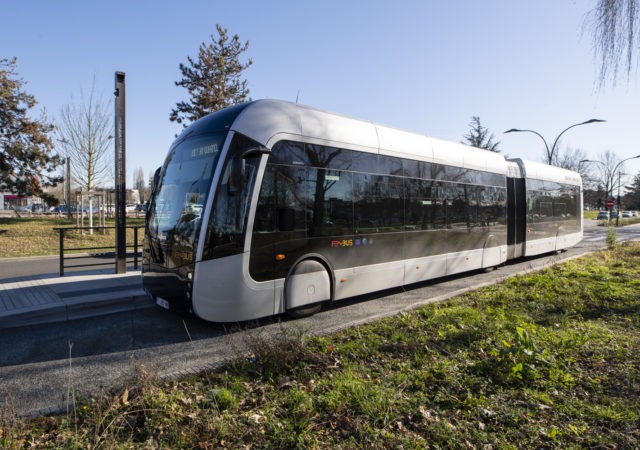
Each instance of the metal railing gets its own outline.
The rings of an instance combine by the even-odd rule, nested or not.
[[[59,234],[59,275],[62,277],[65,273],[65,269],[83,267],[91,267],[111,265],[116,265],[115,252],[115,239],[113,245],[107,246],[81,247],[65,248],[65,236],[67,232],[82,232],[90,230],[103,230],[111,229],[115,230],[116,226],[101,226],[97,227],[64,227],[54,228]],[[133,242],[127,242],[126,248],[134,250],[131,252],[127,251],[127,264],[133,263],[134,271],[138,269],[138,262],[141,255],[141,244],[139,241],[139,229],[144,228],[144,225],[127,226],[126,229],[133,229]],[[68,265],[64,261],[73,260],[92,259],[113,255],[113,261],[94,263]],[[111,250],[111,252],[105,252],[89,254],[80,254],[74,253],[75,256],[69,256],[66,252],[91,251],[99,250]]]

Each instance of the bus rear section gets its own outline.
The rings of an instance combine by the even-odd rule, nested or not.
[[[508,210],[509,226],[508,240],[509,244],[509,258],[525,257],[563,250],[576,244],[582,240],[583,234],[582,207],[582,181],[580,175],[575,172],[549,165],[518,159],[508,160],[510,165],[508,182],[509,194],[509,206]]]

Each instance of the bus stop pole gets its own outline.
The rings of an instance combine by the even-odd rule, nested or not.
[[[115,235],[116,241],[116,274],[126,273],[126,170],[125,166],[126,158],[125,131],[125,72],[115,72],[115,93],[116,98],[115,105],[115,206],[116,231]]]

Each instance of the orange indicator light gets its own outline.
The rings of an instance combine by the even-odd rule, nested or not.
[[[276,261],[281,261],[285,260],[286,256],[283,254],[276,254],[275,257]]]

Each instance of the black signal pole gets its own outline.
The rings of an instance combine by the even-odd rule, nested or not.
[[[115,105],[115,188],[116,250],[116,274],[126,273],[126,171],[125,164],[126,160],[125,129],[125,72],[115,72],[115,93],[116,98]]]

